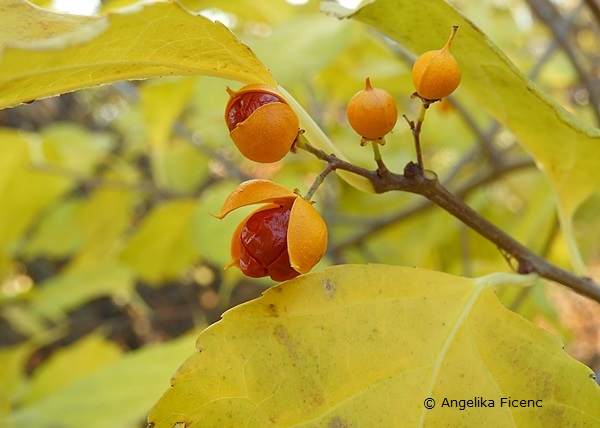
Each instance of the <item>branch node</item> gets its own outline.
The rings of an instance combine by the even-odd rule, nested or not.
[[[414,180],[421,177],[423,175],[420,166],[416,163],[411,161],[405,166],[404,171],[404,177],[410,180]]]

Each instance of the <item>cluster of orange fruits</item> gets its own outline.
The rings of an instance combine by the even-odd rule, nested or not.
[[[232,259],[228,266],[237,266],[246,275],[252,277],[270,276],[274,281],[283,281],[308,272],[319,262],[327,249],[327,229],[324,221],[310,202],[275,182],[257,179],[244,182],[234,189],[224,203],[217,217],[221,219],[234,210],[244,206],[263,204],[239,224],[233,235],[231,246]],[[249,84],[236,91],[227,88],[230,95],[225,111],[225,119],[231,138],[241,153],[247,158],[255,162],[268,163],[279,161],[290,151],[300,132],[298,117],[283,95],[275,88],[262,84]],[[348,103],[346,112],[350,126],[362,137],[362,141],[381,141],[395,126],[398,116],[397,106],[391,94],[384,89],[372,87],[370,78],[366,78],[365,88],[354,95]],[[461,79],[461,73],[457,61],[450,52],[450,46],[456,32],[456,27],[442,49],[425,52],[413,63],[412,78],[416,93],[424,102],[429,103],[445,98],[457,88]]]

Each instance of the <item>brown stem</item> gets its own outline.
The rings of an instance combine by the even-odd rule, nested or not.
[[[423,199],[414,205],[388,217],[378,219],[372,223],[365,229],[343,241],[338,242],[335,246],[331,248],[332,252],[336,253],[348,247],[362,244],[365,240],[395,224],[417,214],[421,215],[436,206],[428,199]],[[501,169],[487,171],[481,176],[475,177],[454,190],[453,194],[460,199],[463,200],[472,192],[481,186],[492,182],[506,174],[519,169],[535,166],[535,164],[529,159],[525,158],[504,164]],[[448,179],[445,185],[449,184]]]
[[[318,188],[323,182],[327,175],[331,173],[334,169],[331,163],[328,163],[326,167],[315,179],[312,185],[304,197],[305,200],[310,201]]]
[[[498,248],[518,262],[517,272],[524,274],[534,272],[542,277],[562,284],[578,293],[586,296],[600,303],[600,286],[589,278],[579,277],[554,265],[536,254],[502,230],[487,220],[442,186],[435,175],[429,171],[422,171],[417,164],[410,162],[402,175],[387,171],[386,174],[379,174],[375,171],[371,171],[342,160],[333,155],[313,147],[306,143],[301,147],[320,159],[326,161],[333,170],[339,169],[351,172],[369,179],[376,193],[382,193],[390,191],[404,191],[421,195],[450,213],[484,237],[498,246]]]

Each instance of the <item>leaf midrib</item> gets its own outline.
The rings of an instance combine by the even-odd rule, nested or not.
[[[487,285],[485,284],[474,284],[475,289],[472,295],[466,303],[455,322],[451,330],[443,344],[433,366],[433,369],[430,382],[423,399],[430,397],[432,397],[433,390],[439,376],[443,362],[459,330],[463,325],[480,295]],[[423,428],[428,410],[423,406],[417,427],[422,427]]]

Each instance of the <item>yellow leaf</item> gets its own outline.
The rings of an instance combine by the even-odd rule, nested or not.
[[[120,249],[122,235],[130,225],[131,218],[131,206],[137,202],[137,195],[131,191],[107,187],[98,189],[92,192],[84,199],[72,199],[56,204],[45,212],[36,226],[36,231],[21,251],[28,258],[34,258],[40,255],[55,257],[71,257],[70,262],[62,272],[71,274],[79,270],[87,271],[112,260],[114,256]],[[110,180],[111,175],[107,175]]]
[[[155,428],[170,427],[183,422],[186,427],[283,426],[487,426],[595,426],[600,424],[600,389],[591,377],[592,371],[567,355],[556,338],[503,307],[495,296],[493,287],[507,282],[530,283],[532,278],[506,274],[470,279],[414,268],[374,265],[366,266],[346,265],[299,277],[269,289],[262,297],[226,312],[222,320],[201,333],[197,341],[198,352],[190,357],[172,378],[172,385],[150,413],[148,420]],[[442,406],[444,400],[476,399],[494,400],[494,408],[467,407],[463,410]],[[542,407],[516,408],[500,401],[509,399],[538,400],[533,403]],[[432,411],[424,407],[426,398],[433,398],[438,404]]]
[[[30,100],[52,96],[96,85],[122,80],[178,75],[209,75],[243,82],[275,84],[274,79],[249,48],[223,25],[187,11],[175,1],[141,5],[98,17],[81,19],[71,18],[34,8],[16,0],[1,0],[0,5],[0,26],[11,28],[4,39],[0,39],[0,108],[10,107]]]

